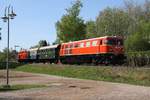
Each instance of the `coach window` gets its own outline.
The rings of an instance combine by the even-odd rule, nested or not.
[[[84,47],[84,43],[80,43],[80,46],[81,48]]]
[[[44,50],[42,50],[42,54],[44,54]]]
[[[97,41],[93,41],[92,44],[92,46],[97,46]]]
[[[90,42],[86,42],[86,47],[90,47]]]
[[[48,50],[46,49],[44,53],[47,54]]]
[[[49,50],[47,48],[46,53],[47,54],[48,54]]]

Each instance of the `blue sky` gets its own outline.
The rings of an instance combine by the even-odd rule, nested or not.
[[[0,0],[0,16],[3,16],[5,7],[6,6],[10,5],[9,4],[13,5],[15,11],[17,15],[17,17],[13,20],[11,20],[10,25],[10,47],[14,48],[14,45],[18,45],[22,47],[27,49],[31,47],[32,46],[37,44],[39,40],[46,40],[50,43],[54,42],[56,38],[56,33],[55,24],[62,16],[62,15],[66,13],[65,10],[67,8],[71,6],[71,2],[75,0]],[[98,15],[100,11],[107,7],[122,7],[123,5],[123,0],[83,0],[83,9],[82,7],[80,16],[86,21],[92,19],[90,20],[95,20]],[[0,50],[4,49],[7,45],[7,24],[0,20],[0,27],[2,27],[2,32],[1,30],[2,35],[2,39],[0,42]],[[144,1],[142,0],[135,0],[138,1]]]

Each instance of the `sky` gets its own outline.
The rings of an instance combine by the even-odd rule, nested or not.
[[[56,39],[56,32],[55,23],[59,20],[60,20],[62,16],[66,13],[65,9],[71,6],[71,2],[76,1],[74,0],[0,0],[0,17],[4,16],[4,11],[5,7],[10,5],[13,6],[14,10],[17,15],[14,20],[10,20],[10,47],[14,49],[15,44],[20,46],[20,47],[16,49],[19,50],[20,48],[24,48],[27,49],[34,45],[39,44],[37,43],[41,40],[46,40],[50,43],[53,43]],[[95,20],[99,13],[101,11],[107,7],[121,7],[125,6],[123,0],[83,0],[83,7],[81,10],[80,16],[86,21],[91,20]],[[7,23],[4,23],[3,20],[0,20],[0,27],[2,28],[1,32],[2,36],[2,40],[0,40],[0,50],[2,50],[7,47]],[[135,0],[140,2],[144,0],[142,0]]]

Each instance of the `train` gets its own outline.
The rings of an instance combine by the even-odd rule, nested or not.
[[[52,63],[59,64],[57,63],[68,64],[96,64],[94,65],[103,64],[107,65],[112,64],[123,64],[125,57],[124,52],[123,38],[118,36],[102,36],[104,37],[100,37],[75,41],[68,42],[55,45],[46,46],[27,50],[22,50],[19,52],[18,53],[18,62],[23,63]]]

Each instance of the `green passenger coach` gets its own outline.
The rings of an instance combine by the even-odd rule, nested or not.
[[[48,46],[39,48],[37,52],[38,57],[36,58],[40,61],[38,62],[44,62],[57,63],[58,62],[58,58],[59,52],[58,51],[59,45],[54,45],[52,46]]]

